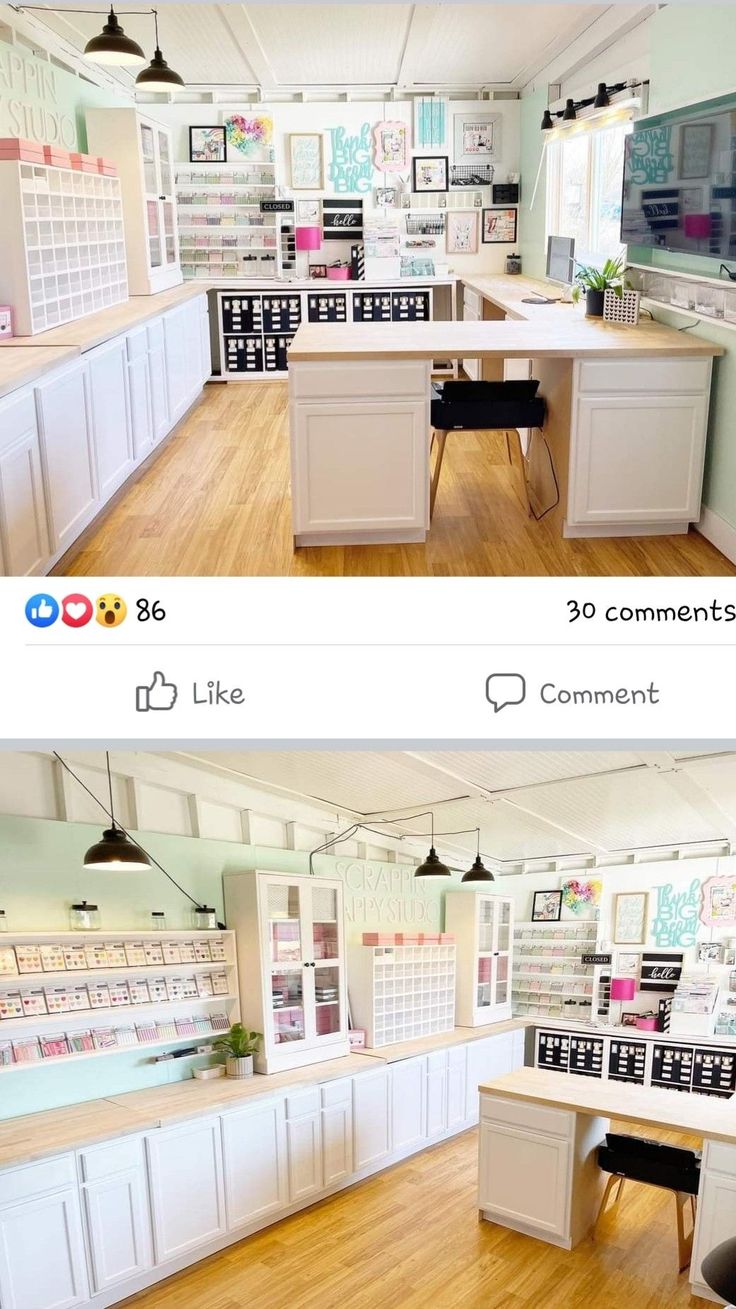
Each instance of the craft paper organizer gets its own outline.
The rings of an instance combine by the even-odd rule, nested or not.
[[[452,1030],[455,1020],[456,949],[455,944],[410,946],[354,946],[350,952],[350,995],[353,1025],[366,1030],[366,1045],[371,1048]]]
[[[582,965],[581,958],[583,953],[595,951],[598,927],[598,920],[517,923],[514,934],[514,948],[512,968],[512,995],[515,1015],[557,1017],[567,1016],[581,1021],[591,1017],[596,996],[596,968],[592,965]]]
[[[177,168],[176,180],[178,233],[182,274],[185,279],[256,279],[273,278],[278,275],[280,254],[278,215],[260,213],[260,202],[275,196],[275,165],[272,161],[218,165],[193,163]]]

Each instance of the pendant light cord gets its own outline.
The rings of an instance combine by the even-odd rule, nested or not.
[[[360,831],[366,831],[383,837],[387,834],[376,829],[382,825],[395,824],[429,816],[431,821],[431,833],[426,832],[399,834],[397,839],[402,840],[430,836],[433,848],[435,835],[433,811],[425,811],[421,813],[406,815],[399,819],[373,820],[376,827],[357,821],[309,852],[309,875],[314,877],[314,868],[313,861],[315,856],[349,839]],[[477,837],[477,853],[480,857],[480,826],[469,829],[456,829],[438,832],[437,836],[456,835],[475,833]]]
[[[110,811],[93,791],[80,778],[56,750],[52,751],[54,756],[62,766],[99,806],[115,825],[115,821],[112,811],[112,792],[109,757],[109,752],[106,751],[108,779],[110,783]],[[133,844],[137,846],[177,889],[198,909],[203,908],[202,904],[193,897],[174,879],[157,859],[124,827],[118,822],[116,826]]]
[[[110,806],[110,817],[113,831],[116,827],[113,803],[113,794],[109,751],[106,751],[106,765],[107,775]]]

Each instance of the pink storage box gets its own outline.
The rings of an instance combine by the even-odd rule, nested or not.
[[[98,173],[98,168],[97,157],[77,152],[71,152],[71,167],[76,170],[91,173]]]
[[[439,933],[439,940],[441,944],[455,944],[455,938],[454,934],[448,933]]]
[[[658,1031],[658,1018],[654,1015],[649,1016],[639,1016],[636,1020],[636,1027],[641,1030],[654,1031]]]
[[[440,933],[428,933],[420,932],[418,935],[418,944],[425,945],[440,944]]]
[[[367,1036],[366,1029],[357,1028],[349,1030],[349,1046],[351,1050],[365,1048]]]
[[[412,933],[408,932],[401,932],[395,934],[394,942],[398,945],[416,945],[420,944],[420,936],[417,932]]]
[[[102,157],[97,157],[96,160],[98,174],[117,176],[117,168],[112,162]]]
[[[44,160],[47,164],[60,167],[71,168],[71,155],[69,151],[59,147],[48,145],[43,146]]]
[[[350,277],[350,268],[346,266],[344,267],[339,266],[335,267],[328,266],[327,271],[327,277],[329,280],[340,281],[348,281]]]
[[[363,932],[362,941],[363,945],[376,946],[394,945],[396,943],[394,934],[371,932]]]

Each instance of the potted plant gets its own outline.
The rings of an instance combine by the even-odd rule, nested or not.
[[[235,1078],[246,1078],[253,1076],[253,1055],[257,1050],[263,1034],[252,1031],[248,1031],[240,1022],[232,1025],[227,1033],[214,1042],[214,1049],[226,1055],[226,1075]]]
[[[615,259],[608,258],[601,268],[589,265],[578,265],[572,296],[574,303],[578,302],[584,289],[586,294],[586,316],[602,317],[604,308],[604,294],[607,289],[612,289],[617,295],[622,296],[625,280],[624,276],[625,266],[623,255]]]

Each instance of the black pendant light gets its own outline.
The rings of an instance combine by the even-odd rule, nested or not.
[[[110,809],[111,827],[103,831],[102,839],[87,850],[83,863],[85,869],[96,871],[143,871],[151,868],[151,861],[144,851],[132,841],[117,825],[114,818],[113,799],[109,752],[106,751],[106,762]]]
[[[541,130],[546,131],[554,129],[555,124],[552,118],[549,108],[545,108],[541,124]]]
[[[119,22],[112,6],[109,15],[101,33],[86,44],[83,55],[96,63],[113,66],[131,66],[145,63],[145,54],[142,48],[131,38],[127,36]]]
[[[480,828],[476,828],[477,840],[477,850],[476,857],[472,866],[464,875],[461,880],[462,884],[471,883],[490,883],[496,880],[494,874],[483,865],[480,853]]]
[[[415,869],[414,878],[442,877],[451,877],[451,871],[439,858],[434,847],[434,816],[431,812],[431,846],[427,857],[424,862]]]
[[[610,104],[610,100],[607,87],[605,81],[598,84],[597,93],[593,103],[595,109],[608,107]]]
[[[144,69],[137,75],[135,85],[139,88],[152,92],[166,92],[185,86],[184,79],[177,73],[169,67],[161,52],[159,45],[157,10],[153,9],[156,46],[154,55],[148,67]]]
[[[562,114],[562,121],[572,121],[576,120],[577,116],[574,100],[571,98],[567,98],[565,108]]]

